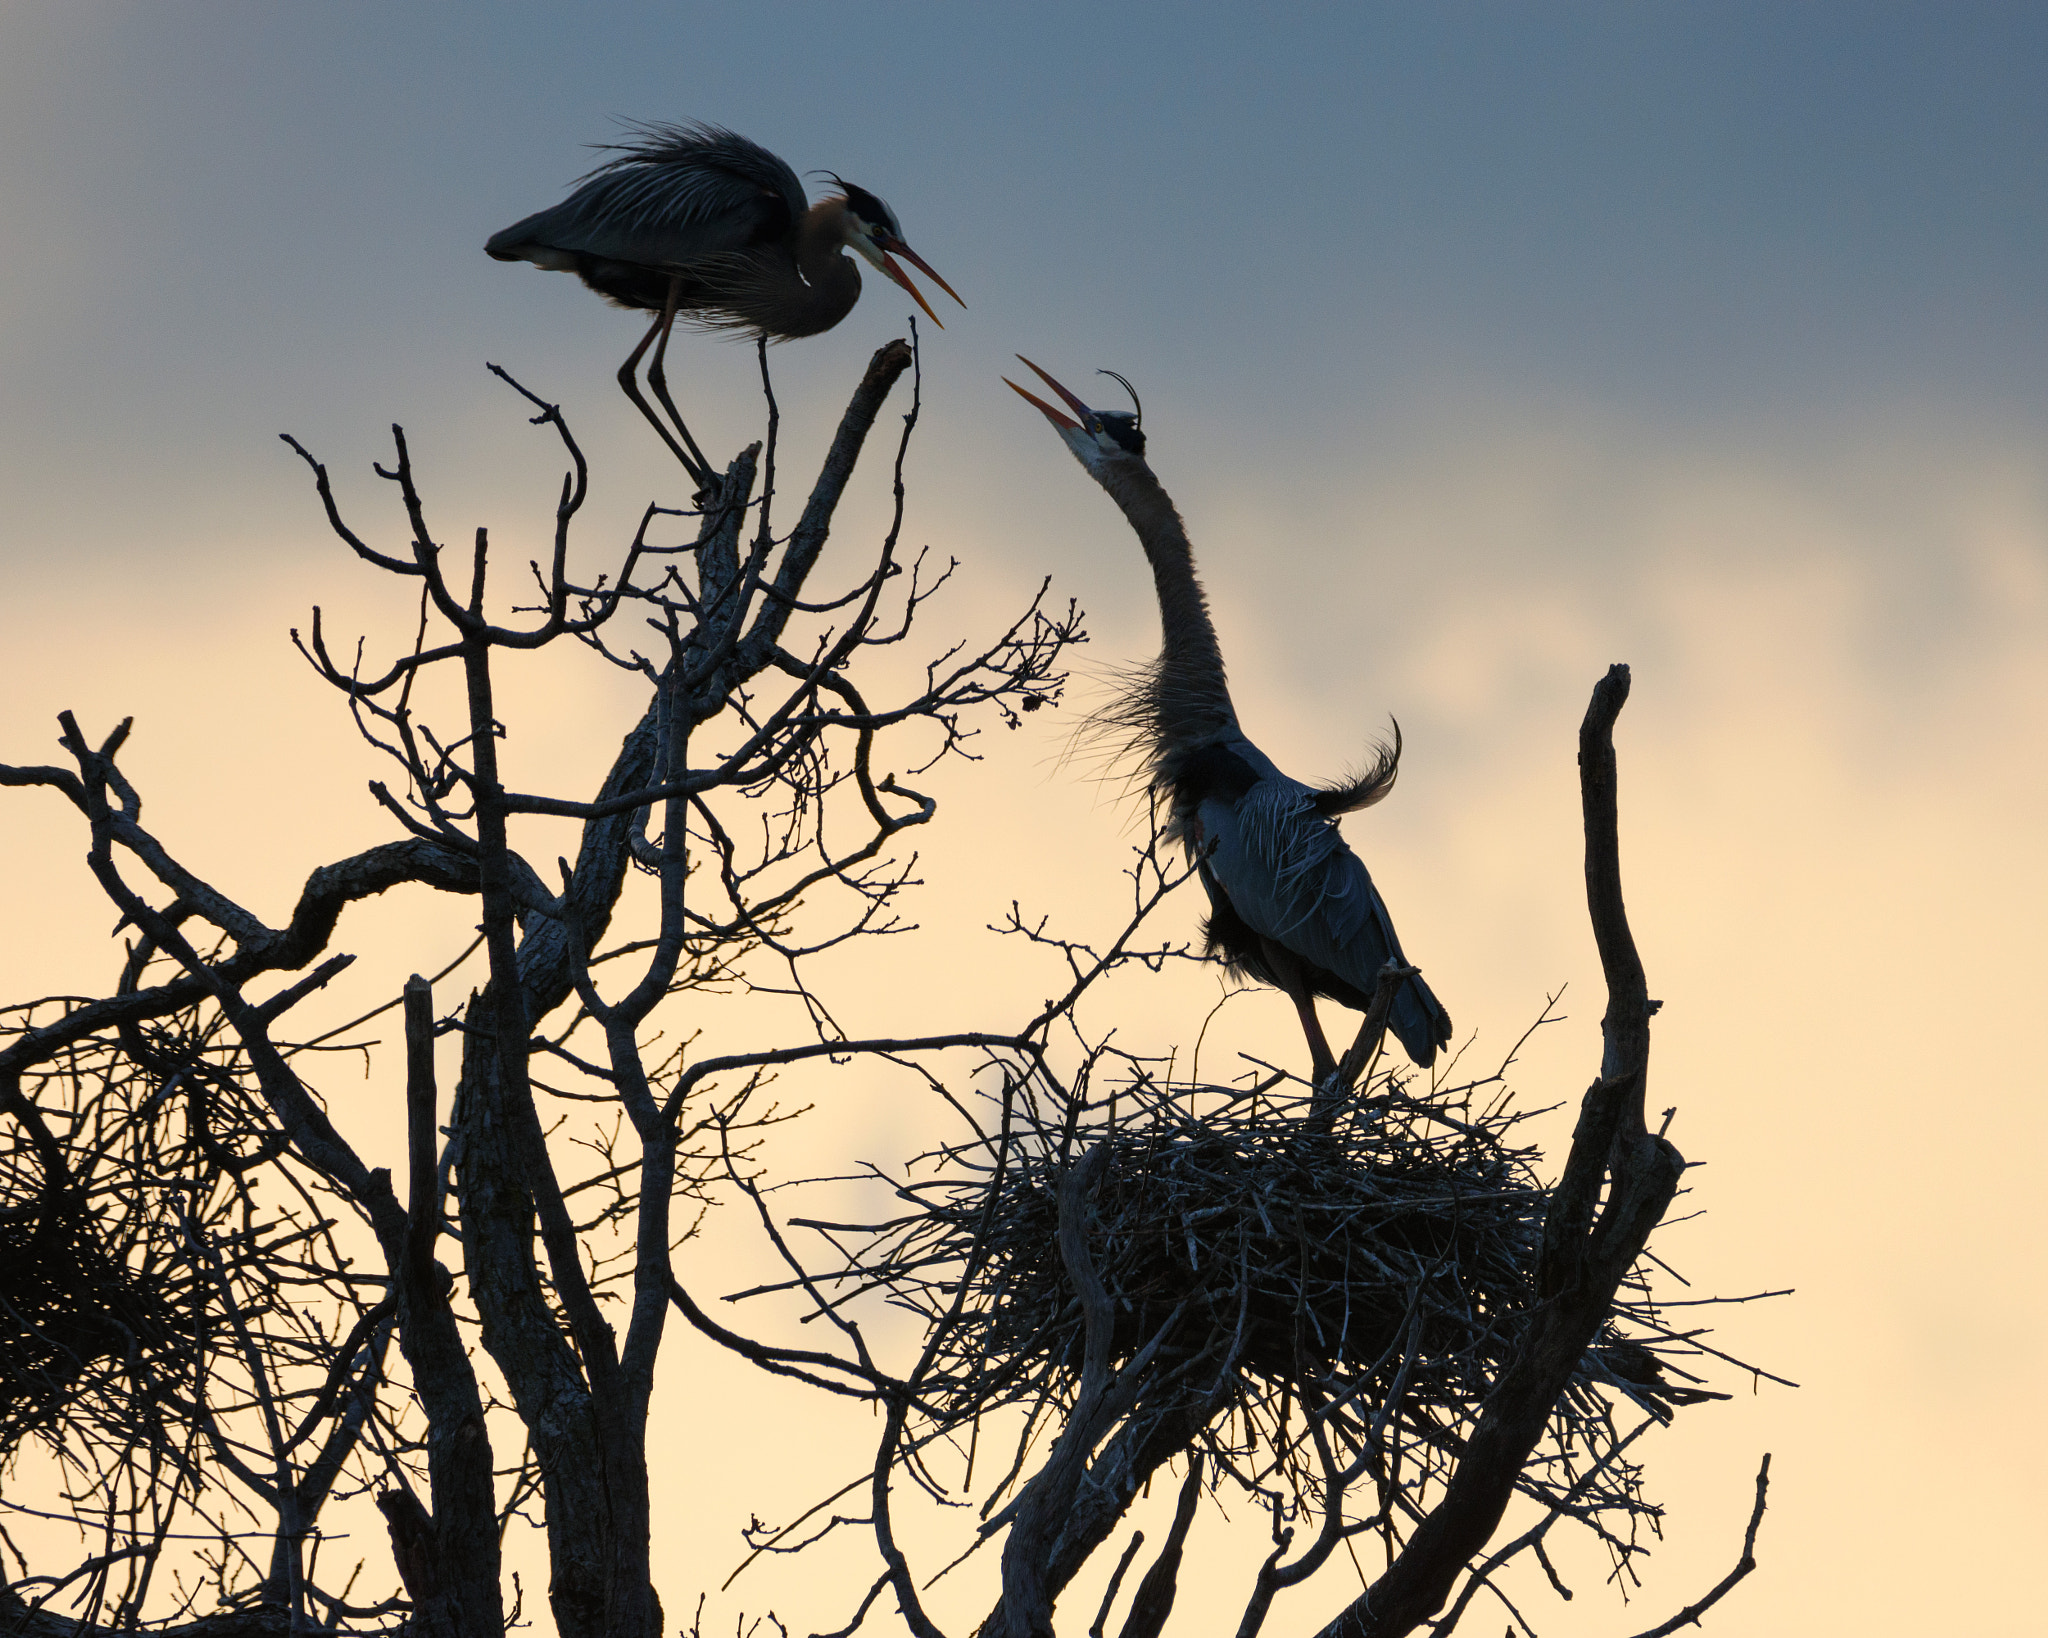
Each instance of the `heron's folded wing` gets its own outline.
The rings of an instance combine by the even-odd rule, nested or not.
[[[1383,965],[1390,959],[1407,964],[1388,911],[1362,861],[1347,847],[1335,825],[1315,811],[1312,791],[1284,778],[1262,780],[1233,802],[1205,802],[1200,809],[1205,836],[1214,835],[1216,847],[1208,857],[1210,871],[1246,924],[1366,997],[1372,993]],[[1450,1018],[1426,984],[1418,977],[1400,987],[1389,1025],[1414,1063],[1427,1068],[1450,1035]]]
[[[1381,964],[1400,953],[1389,915],[1362,862],[1345,843],[1335,824],[1316,812],[1311,790],[1283,777],[1261,780],[1235,802],[1207,801],[1200,809],[1204,835],[1216,841],[1209,863],[1217,879],[1248,926],[1368,991]]]
[[[486,250],[503,260],[521,255],[521,246],[537,245],[646,266],[680,266],[784,236],[807,205],[801,183],[782,159],[733,132],[706,126],[648,127],[647,139],[587,176],[564,201],[493,236]]]
[[[730,196],[726,210],[698,215],[664,214],[661,201],[668,193],[686,193],[700,201],[708,190],[664,187],[676,180],[650,171],[639,175],[624,170],[595,178],[559,205],[528,218],[494,236],[485,249],[500,259],[518,257],[525,246],[534,245],[648,267],[681,267],[778,237],[788,221],[780,200],[749,187],[717,190]]]

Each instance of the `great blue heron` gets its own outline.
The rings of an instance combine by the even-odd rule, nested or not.
[[[1205,948],[1233,973],[1281,988],[1297,1007],[1319,1085],[1336,1063],[1314,1009],[1317,995],[1366,1011],[1385,963],[1407,965],[1388,912],[1365,867],[1340,836],[1334,819],[1380,800],[1394,783],[1400,751],[1399,733],[1361,777],[1334,787],[1312,788],[1287,777],[1243,734],[1230,699],[1223,662],[1182,519],[1144,458],[1145,440],[1138,412],[1093,410],[1027,358],[1025,362],[1073,412],[1070,416],[1012,382],[1008,383],[1046,416],[1081,463],[1124,512],[1151,563],[1164,631],[1161,654],[1099,719],[1124,732],[1143,755],[1152,791],[1167,807],[1167,837],[1185,844],[1210,898]],[[1426,1069],[1451,1035],[1450,1018],[1420,976],[1405,977],[1393,998],[1388,1025],[1414,1063]]]
[[[906,290],[936,325],[939,319],[893,256],[909,261],[959,302],[951,287],[905,243],[895,214],[878,196],[833,176],[840,192],[810,205],[795,172],[778,156],[732,131],[700,122],[635,124],[630,141],[600,145],[617,155],[587,174],[565,200],[492,236],[484,248],[496,259],[573,273],[616,306],[653,312],[654,322],[618,372],[621,386],[702,488],[712,471],[669,396],[664,369],[665,346],[675,321],[781,341],[818,334],[835,326],[857,302],[861,283],[856,265],[841,253],[849,248]],[[675,428],[673,435],[638,390],[636,369],[651,343],[656,346],[647,379]]]

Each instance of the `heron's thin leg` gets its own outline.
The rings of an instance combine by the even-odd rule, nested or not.
[[[681,280],[672,278],[658,343],[648,369],[648,381],[657,398],[669,415],[676,429],[695,457],[699,467],[708,475],[711,467],[694,440],[668,392],[665,375],[665,352],[673,322]]]
[[[1319,1087],[1336,1067],[1336,1060],[1318,1019],[1312,994],[1304,988],[1291,993],[1290,997],[1294,1002],[1311,1051],[1312,1061],[1312,1084]]]
[[[709,466],[685,450],[640,391],[636,376],[639,361],[673,316],[673,310],[669,309],[659,316],[619,370],[618,379],[623,390],[668,446],[701,490],[710,483]]]

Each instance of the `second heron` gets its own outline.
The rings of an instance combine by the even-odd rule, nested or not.
[[[603,145],[616,155],[586,175],[564,201],[494,234],[484,248],[496,259],[574,273],[613,304],[655,314],[651,327],[617,374],[622,387],[701,488],[713,473],[669,395],[663,367],[668,337],[676,321],[775,341],[821,334],[841,321],[858,301],[861,281],[856,265],[842,253],[850,249],[908,292],[935,324],[938,318],[894,257],[912,263],[959,303],[950,286],[907,245],[894,212],[875,194],[833,176],[839,191],[811,205],[796,174],[781,158],[746,138],[715,125],[690,122],[635,124],[629,141]],[[637,366],[652,344],[648,383],[669,417],[666,425],[638,389]]]
[[[1391,789],[1398,764],[1400,735],[1363,776],[1334,787],[1309,787],[1286,776],[1243,734],[1229,694],[1220,650],[1182,519],[1145,459],[1145,438],[1136,413],[1092,409],[1028,360],[1023,360],[1071,410],[1070,414],[1009,383],[1045,415],[1080,462],[1125,513],[1152,566],[1163,631],[1162,653],[1098,719],[1125,733],[1144,760],[1152,791],[1167,807],[1167,837],[1186,845],[1211,900],[1205,948],[1234,974],[1278,987],[1295,1003],[1310,1049],[1318,1085],[1336,1065],[1314,1007],[1316,996],[1367,1011],[1388,962],[1400,976],[1386,1024],[1415,1064],[1427,1068],[1452,1035],[1449,1017],[1418,972],[1408,968],[1386,907],[1364,866],[1337,831],[1336,816],[1371,805]]]

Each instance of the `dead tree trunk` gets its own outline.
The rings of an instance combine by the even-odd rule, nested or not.
[[[1630,674],[1617,664],[1596,687],[1578,738],[1588,905],[1608,991],[1600,1074],[1583,1098],[1573,1141],[1545,1223],[1538,1286],[1543,1305],[1535,1325],[1490,1393],[1448,1490],[1386,1573],[1323,1629],[1318,1638],[1401,1638],[1434,1614],[1495,1531],[1556,1402],[1599,1332],[1621,1286],[1676,1192],[1685,1163],[1673,1145],[1647,1129],[1644,1112],[1653,1004],[1625,912],[1620,873],[1614,724],[1628,695]]]

